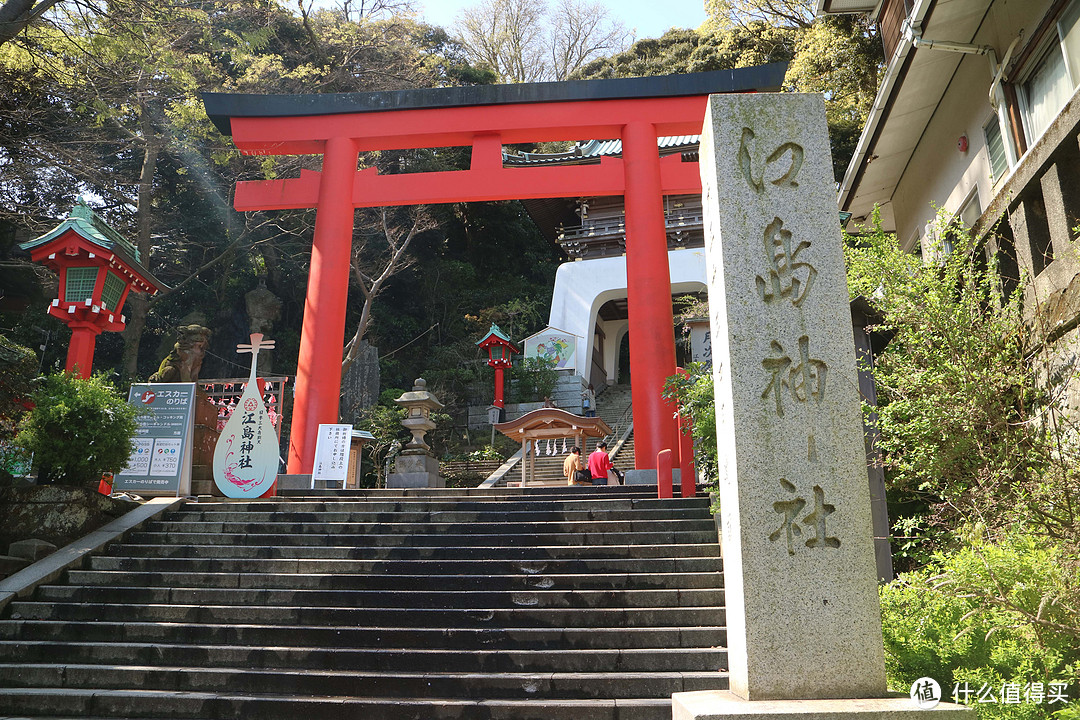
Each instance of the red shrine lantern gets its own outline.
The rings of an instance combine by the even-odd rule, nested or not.
[[[48,308],[48,313],[66,323],[72,331],[65,370],[87,378],[91,374],[96,338],[102,331],[117,332],[124,330],[126,319],[120,312],[130,290],[154,294],[164,286],[140,263],[139,251],[80,200],[66,220],[44,235],[19,246],[30,251],[32,261],[42,264],[59,275],[59,292]]]
[[[502,409],[504,405],[504,370],[512,367],[512,354],[521,352],[513,344],[509,337],[504,334],[497,325],[492,324],[488,334],[482,339],[476,343],[481,349],[486,349],[489,354],[488,365],[495,369],[495,386],[493,406]]]

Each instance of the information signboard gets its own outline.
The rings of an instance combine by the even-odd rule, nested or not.
[[[146,383],[131,385],[128,403],[145,411],[139,418],[133,450],[127,465],[114,479],[114,492],[126,491],[145,496],[190,494],[192,445],[196,383]]]
[[[537,357],[544,358],[550,361],[555,369],[572,369],[576,367],[577,336],[553,327],[549,327],[524,339],[524,358]]]
[[[347,475],[352,426],[347,424],[319,424],[312,480],[313,489],[317,480],[325,481],[325,487],[344,487]]]

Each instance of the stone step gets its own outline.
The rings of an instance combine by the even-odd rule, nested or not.
[[[494,513],[543,512],[602,512],[616,510],[690,510],[707,512],[709,505],[708,497],[657,499],[655,487],[647,486],[569,486],[537,487],[536,490],[564,490],[590,492],[600,495],[611,493],[611,497],[589,498],[585,497],[562,500],[541,497],[509,503],[505,499],[473,497],[461,500],[422,497],[412,498],[376,498],[368,500],[357,500],[329,498],[280,498],[261,500],[201,501],[187,505],[179,512],[292,512],[311,513],[332,512],[336,513],[409,512],[490,512]],[[626,487],[637,493],[638,497],[624,496],[623,491]]]
[[[431,628],[407,627],[309,626],[290,625],[194,623],[184,622],[166,623],[131,621],[94,621],[0,620],[0,640],[11,641],[119,642],[160,644],[180,641],[193,644],[279,647],[314,646],[330,649],[401,647],[436,649],[530,650],[633,649],[724,647],[727,631],[722,626],[708,625],[681,627],[591,627],[469,628],[451,627]]]
[[[300,534],[244,533],[133,532],[129,535],[132,542],[150,544],[215,545],[247,544],[267,547],[290,545],[321,545],[332,539],[335,543],[359,547],[386,547],[395,546],[416,547],[481,545],[487,547],[533,545],[571,545],[586,546],[703,543],[716,540],[716,531],[713,527],[708,530],[641,532],[524,533],[506,534],[495,533],[475,534],[382,534],[368,533]]]
[[[718,671],[727,668],[726,652],[723,648],[553,649],[484,649],[480,650],[382,647],[370,648],[329,648],[313,646],[281,647],[239,647],[227,645],[212,645],[110,642],[0,641],[0,662],[55,663],[61,657],[64,663],[156,666],[282,668],[320,667],[332,670],[414,672],[441,672],[452,668],[454,672],[533,673],[630,672],[675,671]]]
[[[657,607],[543,607],[532,604],[532,597],[523,597],[521,607],[431,608],[406,607],[354,608],[319,606],[294,606],[254,607],[239,605],[151,604],[135,605],[117,605],[110,603],[82,603],[15,601],[9,604],[11,619],[100,621],[185,622],[321,625],[364,624],[371,626],[460,627],[528,627],[538,625],[580,627],[604,627],[691,626],[701,624],[725,624],[723,606]]]
[[[724,603],[722,590],[716,588],[704,589],[557,589],[525,588],[509,590],[311,590],[305,589],[173,588],[46,585],[38,588],[34,602],[76,603],[147,604],[240,606],[396,609],[401,608],[447,609],[474,609],[528,607],[541,608],[661,608],[715,606]]]
[[[445,523],[506,522],[575,522],[593,520],[606,521],[629,520],[641,521],[712,517],[702,508],[674,508],[660,507],[647,509],[547,510],[524,511],[490,510],[457,511],[453,510],[415,511],[407,509],[395,512],[390,510],[305,512],[299,511],[264,511],[234,512],[227,508],[204,512],[196,506],[192,510],[187,508],[169,515],[169,522],[248,522],[252,523],[279,522],[297,523],[326,522],[384,523],[389,522],[419,523],[436,522]]]
[[[344,545],[330,545],[327,538],[327,544],[320,546],[259,546],[237,545],[194,546],[184,545],[116,544],[109,547],[113,556],[150,557],[302,559],[407,560],[544,560],[553,559],[626,558],[635,557],[643,559],[700,558],[719,557],[718,543],[681,544],[584,546],[576,545],[509,547],[464,546],[450,547],[359,547]]]
[[[185,573],[165,573],[122,571],[68,570],[67,581],[76,586],[194,588],[246,588],[332,590],[427,590],[433,585],[432,575],[424,574],[397,575],[383,574],[348,575],[323,574]],[[438,587],[444,590],[600,589],[723,588],[722,572],[696,573],[615,573],[593,574],[484,574],[439,576]]]
[[[481,574],[485,572],[500,574],[521,572],[566,574],[570,573],[655,572],[662,573],[705,572],[722,570],[719,557],[656,558],[638,559],[631,557],[607,558],[571,558],[484,560],[344,560],[322,559],[200,558],[92,557],[91,569],[104,570],[259,573],[344,574],[373,573],[406,574],[413,572],[426,572],[434,576],[463,573],[468,574]]]
[[[133,718],[148,717],[177,719],[214,718],[218,720],[295,720],[299,718],[317,718],[321,720],[355,720],[359,718],[376,718],[380,720],[586,720],[671,720],[671,699],[648,698],[575,700],[569,699],[532,700],[419,698],[341,697],[315,698],[245,695],[228,692],[188,693],[142,690],[0,689],[0,710],[10,714],[58,715],[105,718]]]
[[[505,535],[513,537],[525,534],[544,536],[566,534],[678,533],[702,531],[716,534],[715,521],[710,517],[700,519],[594,520],[571,521],[447,522],[433,520],[426,522],[346,522],[310,521],[278,522],[274,521],[254,522],[237,521],[233,522],[199,521],[186,519],[152,522],[147,524],[147,533],[194,533],[262,535],[314,535],[370,535],[377,536],[406,534],[412,536],[438,535],[449,537],[471,537],[475,535]]]
[[[191,668],[175,666],[110,666],[50,663],[0,664],[0,687],[11,688],[60,687],[66,689],[114,689],[169,690],[183,692],[211,692],[226,688],[232,693],[283,694],[289,695],[404,697],[429,696],[464,699],[476,697],[514,699],[525,693],[532,699],[555,697],[570,699],[659,697],[678,692],[721,688],[727,677],[718,671],[588,672],[577,673],[415,672],[321,670],[317,673],[300,671],[247,668]]]

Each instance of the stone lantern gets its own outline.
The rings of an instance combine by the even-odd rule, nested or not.
[[[126,320],[121,311],[130,290],[154,294],[164,286],[142,265],[139,250],[81,201],[73,209],[69,217],[48,233],[21,245],[22,249],[30,251],[32,261],[41,263],[59,275],[59,292],[48,308],[48,313],[66,323],[72,332],[65,369],[82,377],[90,377],[97,336],[103,331],[118,332],[124,329]]]
[[[431,449],[424,439],[425,434],[437,426],[431,418],[432,411],[443,409],[443,404],[428,390],[424,379],[417,378],[412,390],[405,393],[394,401],[406,410],[406,417],[400,422],[413,436],[395,462],[395,472],[387,475],[387,487],[445,487],[445,481],[439,477],[437,460],[431,453]]]

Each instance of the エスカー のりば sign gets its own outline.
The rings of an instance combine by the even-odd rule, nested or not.
[[[190,493],[192,444],[196,387],[195,383],[149,383],[131,385],[128,403],[145,411],[138,419],[138,426],[127,466],[115,478],[113,488],[117,492],[126,491],[144,495],[185,495]]]

